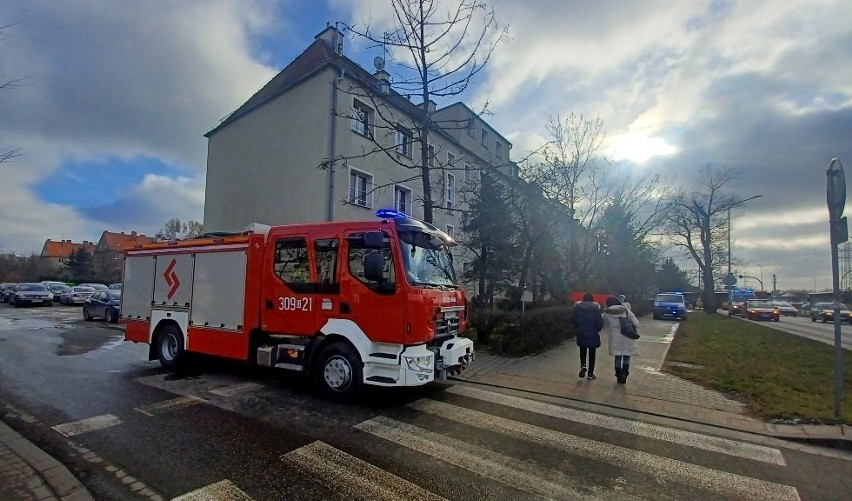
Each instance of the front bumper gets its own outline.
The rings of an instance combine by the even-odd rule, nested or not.
[[[681,308],[671,307],[655,307],[653,312],[653,316],[660,317],[683,318],[686,316],[686,310]]]
[[[39,305],[48,304],[52,304],[52,298],[48,297],[40,297],[18,296],[15,301],[18,304],[25,304],[32,305],[41,304]]]

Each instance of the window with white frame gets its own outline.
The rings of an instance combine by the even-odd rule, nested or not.
[[[471,137],[475,139],[475,123],[474,118],[472,115],[468,118],[467,123],[467,134]]]
[[[429,145],[428,148],[428,155],[429,153],[428,163],[429,167],[434,167],[435,153],[435,148],[433,145]]]
[[[447,165],[450,169],[454,166],[456,158],[454,154],[448,152],[447,155]]]
[[[411,215],[411,190],[408,189],[402,186],[396,185],[394,191],[394,208],[399,211],[409,215]]]
[[[397,124],[396,128],[397,134],[396,141],[396,148],[398,153],[408,157],[412,157],[412,153],[413,135],[411,131],[401,125]]]
[[[482,128],[481,133],[481,145],[488,149],[488,131],[484,128]]]
[[[353,131],[366,137],[372,137],[372,129],[371,125],[373,117],[373,111],[370,107],[356,100],[353,103],[353,122],[352,127]]]
[[[503,144],[498,141],[495,144],[496,149],[495,150],[497,159],[502,159],[503,157]]]
[[[350,168],[349,185],[349,202],[362,207],[372,208],[372,176],[363,172]]]
[[[455,176],[449,172],[446,179],[446,206],[447,210],[452,211],[455,205]]]
[[[469,164],[465,164],[464,167],[464,181],[466,182],[470,181],[471,177],[471,167]]]

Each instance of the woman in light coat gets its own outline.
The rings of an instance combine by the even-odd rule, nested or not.
[[[638,330],[639,322],[635,315],[614,296],[609,296],[606,301],[603,317],[609,333],[609,355],[615,357],[615,375],[619,384],[625,384],[628,376],[631,357],[639,355],[639,345],[638,340],[629,338],[621,333],[621,327],[619,317],[626,317]]]

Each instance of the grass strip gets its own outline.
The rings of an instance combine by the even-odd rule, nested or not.
[[[708,315],[697,311],[681,324],[667,356],[666,371],[675,375],[721,392],[744,403],[753,414],[768,420],[800,420],[816,422],[835,423],[834,412],[834,346],[800,337],[753,322],[718,314]],[[844,350],[844,377],[842,414],[844,423],[852,423],[852,353]],[[699,366],[695,367],[667,364],[673,361]]]

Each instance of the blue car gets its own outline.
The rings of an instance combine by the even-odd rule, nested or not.
[[[685,300],[683,294],[671,293],[661,293],[655,297],[654,305],[652,314],[654,319],[669,318],[673,318],[685,320],[687,312]]]

